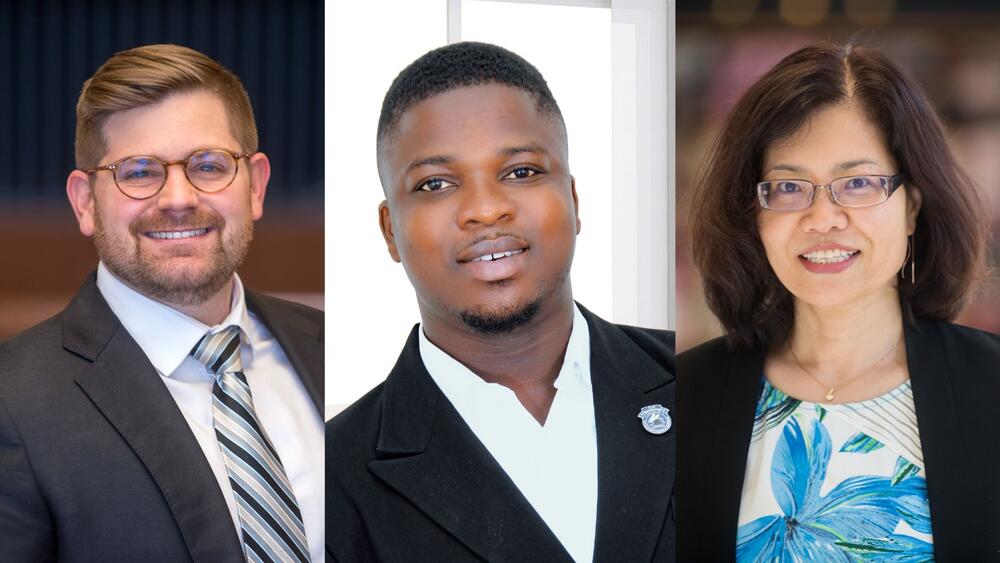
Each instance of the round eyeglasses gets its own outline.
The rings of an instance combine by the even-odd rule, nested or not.
[[[114,181],[118,189],[127,197],[138,200],[148,199],[158,194],[165,185],[170,165],[182,164],[185,175],[192,186],[201,191],[210,193],[220,191],[232,184],[238,172],[238,163],[240,159],[250,157],[251,153],[239,153],[223,149],[197,150],[185,159],[174,161],[164,161],[152,156],[130,156],[107,165],[98,166],[85,172],[89,174],[104,170],[112,172]]]
[[[758,183],[757,188],[760,205],[766,209],[782,211],[795,211],[805,209],[811,206],[816,190],[820,188],[828,189],[833,202],[843,207],[860,208],[877,205],[886,201],[904,183],[902,174],[890,175],[868,175],[837,178],[826,185],[817,185],[805,180],[791,179],[771,180]]]

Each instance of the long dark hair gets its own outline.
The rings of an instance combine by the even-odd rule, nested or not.
[[[793,298],[772,271],[758,233],[755,183],[761,180],[764,151],[773,143],[793,134],[816,110],[847,101],[859,104],[884,136],[890,153],[904,176],[907,188],[919,190],[923,199],[915,230],[916,281],[899,283],[899,292],[908,316],[947,321],[958,315],[983,267],[988,224],[978,192],[949,149],[940,120],[920,88],[880,52],[861,47],[818,44],[793,52],[752,85],[733,107],[715,141],[693,196],[689,226],[693,257],[703,277],[707,302],[726,330],[728,343],[735,347],[778,344],[786,340],[794,323]]]

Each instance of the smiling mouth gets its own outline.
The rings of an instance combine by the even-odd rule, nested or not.
[[[469,261],[472,262],[494,261],[503,259],[515,255],[523,253],[527,249],[517,249],[508,251],[482,255]]]
[[[853,250],[829,249],[831,250],[819,250],[800,255],[800,258],[814,264],[831,264],[843,262],[851,258],[861,251]]]
[[[204,235],[211,230],[208,228],[203,228],[199,229],[196,229],[180,231],[153,231],[147,232],[144,234],[150,238],[160,240],[168,240],[185,239],[197,237]]]

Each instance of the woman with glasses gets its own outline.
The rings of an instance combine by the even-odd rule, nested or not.
[[[952,324],[982,271],[987,223],[976,190],[950,151],[939,119],[918,86],[880,53],[862,48],[818,45],[792,53],[752,85],[732,109],[714,145],[693,198],[690,226],[693,256],[702,274],[708,303],[727,334],[682,354],[678,360],[679,560],[801,561],[906,560],[994,560],[1000,553],[1000,440],[994,431],[1000,421],[1000,337]]]

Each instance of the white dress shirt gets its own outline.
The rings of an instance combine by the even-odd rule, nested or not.
[[[240,326],[242,339],[240,350],[243,371],[251,389],[254,408],[260,423],[278,453],[301,511],[312,561],[324,561],[324,457],[323,422],[312,400],[277,341],[260,320],[246,308],[242,283],[235,273],[230,313],[219,325],[210,327],[164,304],[140,294],[122,282],[100,262],[97,273],[97,286],[113,312],[156,369],[180,410],[203,451],[227,502],[236,531],[242,537],[237,505],[214,429],[212,409],[212,391],[215,377],[189,353],[205,333],[218,332],[232,325]]]
[[[598,486],[596,430],[590,368],[590,345],[588,324],[576,307],[573,324],[561,369],[554,384],[557,392],[543,427],[522,405],[512,390],[499,384],[487,383],[435,345],[420,331],[420,354],[427,370],[439,388],[573,558],[578,562],[592,561],[595,542]]]

